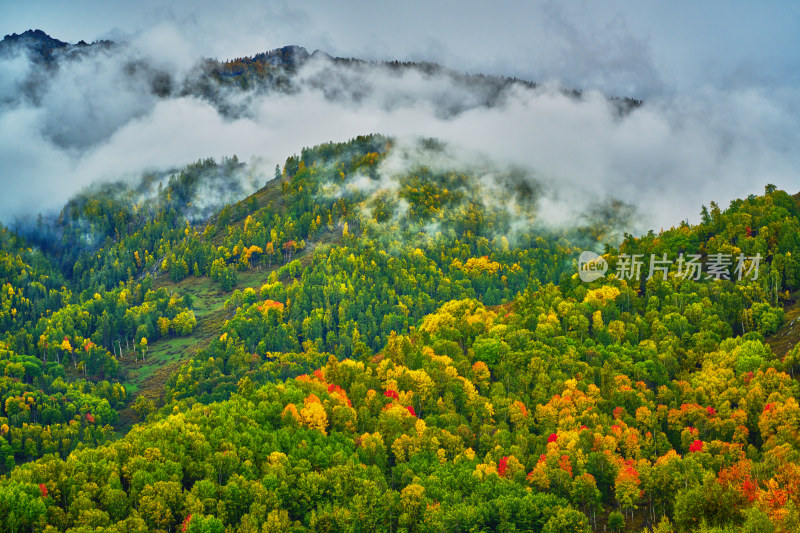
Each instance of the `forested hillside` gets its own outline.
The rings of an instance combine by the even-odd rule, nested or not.
[[[59,215],[18,231],[0,227],[0,531],[641,531],[795,531],[800,529],[800,406],[797,401],[800,349],[785,330],[800,284],[800,200],[768,184],[762,194],[703,209],[700,225],[685,224],[637,237],[620,233],[631,212],[626,205],[613,202],[569,226],[552,226],[538,208],[536,183],[516,169],[443,168],[438,157],[447,147],[431,139],[409,148],[379,134],[303,149],[243,201],[244,183],[258,175],[236,158],[200,161],[176,172],[90,189],[69,200]],[[580,280],[578,258],[584,249],[600,253],[609,266],[607,275],[588,284]],[[217,72],[259,77],[272,56],[227,64]],[[704,275],[686,276],[683,260],[696,255]],[[626,275],[625,258],[642,257],[640,276]],[[707,275],[727,257],[727,275]],[[219,211],[209,197],[231,202]]]

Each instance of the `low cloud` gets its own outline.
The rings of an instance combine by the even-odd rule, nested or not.
[[[593,206],[615,199],[638,206],[639,222],[631,231],[671,226],[686,218],[696,221],[701,204],[714,200],[723,205],[733,198],[761,192],[768,182],[796,193],[796,170],[800,165],[797,90],[747,87],[730,91],[707,89],[683,95],[655,96],[633,111],[624,114],[601,93],[587,90],[580,99],[565,94],[555,82],[533,88],[516,83],[501,89],[486,83],[463,84],[463,79],[443,72],[429,74],[372,64],[343,65],[318,56],[299,71],[294,93],[242,91],[219,86],[218,94],[229,107],[246,110],[234,118],[219,111],[220,107],[201,97],[182,95],[178,88],[192,74],[191,48],[174,28],[167,25],[154,28],[148,37],[123,46],[95,51],[46,73],[19,53],[0,60],[0,170],[4,191],[0,201],[0,220],[6,223],[23,216],[56,210],[74,193],[96,182],[138,178],[144,172],[177,168],[202,158],[238,155],[243,162],[256,157],[264,174],[253,177],[259,182],[271,178],[273,167],[304,147],[330,141],[343,141],[362,134],[380,133],[406,139],[433,137],[444,141],[460,166],[491,174],[493,169],[519,168],[541,191],[539,222],[554,225],[571,225]],[[153,93],[154,77],[169,73],[163,95]],[[24,87],[32,72],[38,73],[34,93]],[[646,60],[630,72],[648,71]],[[165,47],[175,52],[169,58],[158,53]]]

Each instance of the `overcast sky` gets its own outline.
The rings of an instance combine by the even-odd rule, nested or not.
[[[165,21],[177,26],[192,46],[183,52],[222,59],[248,55],[292,43],[338,55],[382,59],[425,59],[439,61],[453,68],[515,75],[539,81],[553,79],[581,87],[617,91],[643,98],[660,91],[691,90],[706,86],[798,84],[800,73],[800,3],[775,0],[663,1],[659,0],[617,1],[511,1],[489,2],[410,0],[401,2],[331,1],[255,2],[209,0],[169,2],[146,0],[135,2],[79,0],[65,1],[0,2],[0,29],[5,34],[37,27],[60,39],[71,42],[121,37],[146,31]]]
[[[701,205],[761,193],[766,182],[796,193],[800,182],[800,1],[524,1],[487,2],[406,0],[390,6],[383,2],[267,2],[257,8],[245,1],[156,2],[44,1],[0,2],[0,34],[19,33],[36,27],[63,41],[125,40],[132,46],[65,65],[46,81],[37,100],[21,97],[27,76],[36,69],[21,55],[0,60],[0,221],[7,222],[16,216],[58,209],[70,195],[95,182],[140,176],[143,171],[175,169],[201,158],[237,155],[245,161],[258,157],[268,172],[305,146],[373,133],[410,137],[434,135],[466,153],[479,153],[502,164],[520,165],[550,184],[552,216],[568,224],[582,194],[586,201],[607,195],[638,203],[648,226],[668,226],[686,218],[696,222]],[[366,73],[312,64],[300,77],[302,90],[292,96],[228,95],[234,104],[247,97],[248,115],[234,120],[220,115],[208,102],[187,95],[158,100],[140,79],[130,80],[122,70],[125,61],[142,59],[182,77],[201,56],[223,59],[246,56],[290,44],[363,59],[435,61],[459,71],[508,75],[543,83],[545,90],[517,90],[491,109],[468,105],[471,97],[450,80],[407,73],[400,78],[378,68]],[[360,102],[332,100],[303,80],[317,76],[346,90],[364,86],[372,92]],[[622,120],[612,112],[602,95],[643,98],[646,105]],[[440,107],[449,102],[467,102],[464,113],[444,119]],[[582,88],[587,96],[581,101],[566,99],[554,87]]]

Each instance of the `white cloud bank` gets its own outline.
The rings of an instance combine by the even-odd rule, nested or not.
[[[458,85],[446,76],[427,76],[415,71],[396,72],[384,67],[344,67],[319,59],[307,64],[298,75],[300,91],[292,95],[225,92],[232,103],[246,103],[248,113],[233,120],[222,115],[208,102],[192,96],[157,97],[150,92],[147,63],[172,72],[177,81],[189,74],[190,48],[173,27],[160,26],[128,46],[67,63],[40,85],[36,99],[25,98],[23,81],[32,67],[20,55],[0,60],[0,220],[7,223],[17,217],[60,208],[73,193],[93,183],[122,178],[133,179],[145,171],[179,167],[202,158],[237,154],[242,161],[257,156],[269,170],[303,147],[329,141],[343,141],[361,134],[378,133],[401,137],[437,137],[468,158],[525,168],[545,185],[548,223],[571,223],[590,203],[614,197],[637,205],[644,218],[640,229],[673,225],[684,219],[696,220],[701,204],[714,200],[724,205],[733,198],[760,193],[768,182],[795,193],[800,186],[800,112],[796,90],[747,88],[732,90],[707,89],[687,95],[656,96],[623,118],[601,93],[587,91],[581,100],[565,96],[552,84],[532,89],[515,85],[495,106],[482,105],[484,93]],[[123,66],[130,60],[138,61],[141,69],[133,74]],[[168,57],[159,52],[166,48],[174,52]]]

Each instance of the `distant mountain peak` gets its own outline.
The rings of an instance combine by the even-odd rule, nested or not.
[[[30,29],[20,34],[14,33],[10,35],[5,35],[3,40],[0,43],[0,52],[6,52],[16,47],[24,47],[28,49],[35,58],[37,56],[43,60],[48,62],[53,60],[53,54],[55,50],[62,49],[70,46],[69,43],[61,41],[50,36],[40,29]]]
[[[7,44],[16,43],[29,45],[38,43],[53,48],[69,46],[69,43],[61,41],[52,37],[40,29],[30,29],[20,34],[14,33],[9,35],[5,35],[2,42]]]
[[[46,39],[53,39],[49,35],[40,29],[30,29],[20,34],[14,33],[10,35],[6,35],[3,39],[21,39],[25,38]]]

